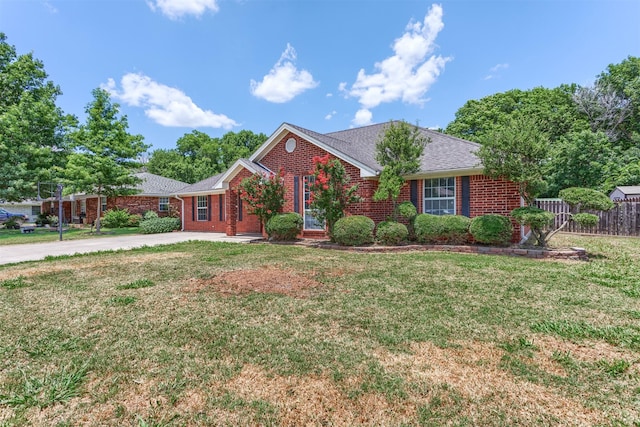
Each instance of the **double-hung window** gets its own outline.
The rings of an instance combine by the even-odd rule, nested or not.
[[[436,215],[442,215],[455,214],[455,177],[448,177],[444,178],[424,179],[424,213]]]
[[[197,220],[200,221],[207,221],[208,219],[208,197],[206,196],[197,196]]]
[[[304,176],[304,230],[324,230],[325,228],[324,223],[317,220],[312,214],[314,211],[310,206],[312,198],[311,194],[310,187],[315,181],[315,175]]]
[[[101,196],[100,200],[101,204],[101,212],[106,212],[107,208],[107,197],[105,196]]]
[[[168,212],[169,210],[169,197],[160,197],[159,200],[159,212]]]

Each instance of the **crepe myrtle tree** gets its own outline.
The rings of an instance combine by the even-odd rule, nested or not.
[[[309,207],[312,211],[312,215],[319,221],[325,223],[327,228],[330,239],[333,241],[333,231],[335,223],[344,216],[345,211],[350,205],[361,201],[361,198],[357,195],[358,185],[349,186],[349,178],[343,165],[337,158],[331,158],[328,154],[324,156],[314,156],[312,160],[314,164],[313,181],[308,183],[311,194]]]
[[[282,212],[285,201],[285,189],[282,168],[275,173],[262,173],[258,172],[249,177],[242,180],[238,186],[238,190],[240,194],[240,198],[249,205],[248,212],[258,217],[263,228],[272,217]]]

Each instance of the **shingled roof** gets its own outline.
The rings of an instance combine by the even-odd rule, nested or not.
[[[475,154],[479,148],[479,144],[451,136],[435,131],[424,128],[419,128],[422,135],[431,141],[426,145],[419,173],[429,173],[443,171],[463,170],[480,168],[480,160]],[[375,159],[375,147],[377,142],[391,122],[383,123],[324,134],[320,134],[292,125],[291,126],[312,136],[335,149],[340,151],[379,172],[383,168]]]
[[[135,176],[143,181],[135,186],[140,191],[138,195],[147,196],[166,196],[175,193],[179,190],[187,186],[188,184],[183,182],[146,172],[136,173]]]

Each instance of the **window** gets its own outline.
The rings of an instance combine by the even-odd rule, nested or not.
[[[107,208],[107,197],[105,196],[101,196],[101,210],[102,212],[106,212]]]
[[[35,217],[41,214],[41,207],[39,206],[31,206],[31,215]]]
[[[309,175],[304,177],[304,230],[324,230],[325,228],[324,223],[319,221],[312,215],[313,211],[310,207],[311,197],[311,193],[309,189],[310,185],[315,181],[315,176]]]
[[[439,215],[455,214],[455,177],[444,178],[424,179],[424,213]]]
[[[169,198],[167,197],[160,197],[159,200],[159,212],[168,212],[169,210]]]
[[[86,199],[82,199],[80,202],[80,211],[81,215],[85,215],[86,217],[86,210],[87,212],[86,203]]]
[[[197,196],[197,220],[200,221],[207,221],[208,217],[208,200],[207,196]]]

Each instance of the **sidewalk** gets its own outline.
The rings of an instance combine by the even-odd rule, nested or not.
[[[151,246],[176,243],[192,240],[245,243],[262,237],[259,235],[249,234],[234,236],[228,236],[224,233],[184,232],[167,233],[105,237],[75,240],[0,246],[0,265],[19,262],[41,260],[48,256],[70,255],[110,250],[129,249],[145,246]]]

